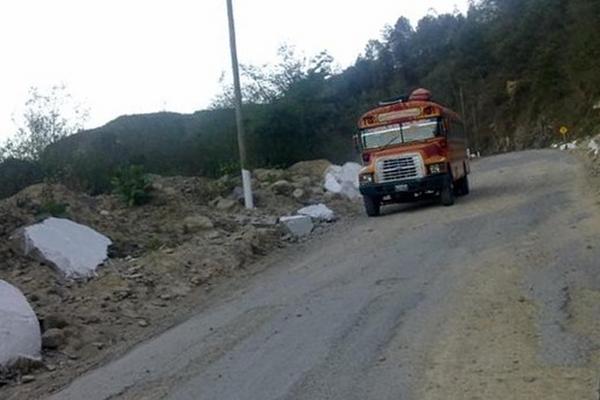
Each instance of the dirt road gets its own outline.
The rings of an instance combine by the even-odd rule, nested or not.
[[[452,208],[430,205],[390,207],[380,219],[361,217],[338,229],[335,235],[270,259],[271,266],[242,284],[223,286],[204,309],[188,321],[143,344],[117,360],[82,377],[50,399],[259,399],[359,399],[598,399],[600,352],[600,218],[598,207],[586,189],[583,170],[574,156],[554,151],[533,151],[497,156],[479,161],[473,168],[471,197],[461,198]]]

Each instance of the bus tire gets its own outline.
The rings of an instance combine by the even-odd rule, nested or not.
[[[469,184],[468,175],[465,175],[464,177],[460,179],[457,183],[458,193],[462,196],[468,195],[470,192],[470,188]]]
[[[440,194],[440,200],[442,205],[447,206],[452,206],[455,200],[454,185],[452,178],[449,174],[442,188]]]
[[[369,217],[375,217],[380,215],[381,202],[378,198],[370,196],[363,196],[364,203],[365,209],[366,212]]]

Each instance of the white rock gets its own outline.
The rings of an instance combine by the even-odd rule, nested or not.
[[[325,189],[329,192],[336,193],[340,193],[342,189],[342,187],[338,182],[335,175],[331,173],[327,173],[325,177],[325,181],[324,185]]]
[[[93,276],[97,267],[107,259],[108,246],[112,243],[110,239],[88,227],[66,219],[49,218],[41,223],[27,227],[18,231],[12,238],[23,253],[53,266],[68,278],[84,278]]]
[[[361,165],[353,162],[349,162],[340,167],[335,165],[328,168],[325,174],[325,179],[324,186],[327,191],[340,194],[350,199],[356,199],[360,197],[359,186],[359,181],[358,174],[361,169]]]
[[[280,217],[280,221],[292,235],[297,236],[304,236],[309,235],[312,231],[314,226],[310,217],[302,215],[298,215],[294,216],[288,216]]]
[[[335,213],[333,211],[323,204],[318,204],[316,205],[312,205],[301,209],[296,212],[300,215],[305,215],[317,220],[331,222],[336,219]]]
[[[577,140],[574,141],[569,143],[567,143],[560,145],[560,150],[572,150],[577,148]]]
[[[24,296],[17,288],[0,279],[0,367],[8,368],[18,361],[23,360],[39,361],[41,349],[41,334],[38,320],[33,310]]]
[[[588,144],[588,148],[594,155],[598,155],[598,154],[600,151],[600,135],[596,136],[597,137],[592,138]]]

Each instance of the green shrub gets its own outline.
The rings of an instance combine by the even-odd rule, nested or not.
[[[131,166],[120,168],[112,179],[113,192],[117,194],[126,202],[128,206],[137,206],[147,203],[151,198],[151,182],[145,173],[143,167],[134,165]]]
[[[219,165],[218,172],[219,176],[231,175],[235,175],[240,173],[241,167],[239,161],[230,161],[222,163]]]
[[[42,188],[41,194],[41,198],[42,202],[38,210],[37,214],[38,218],[41,218],[49,216],[60,218],[63,218],[68,216],[67,210],[68,204],[57,201],[55,195],[53,186],[48,179],[46,180]]]
[[[63,203],[59,203],[55,201],[51,201],[45,202],[40,206],[38,213],[38,217],[45,216],[50,216],[54,217],[61,218],[67,217],[67,204]]]

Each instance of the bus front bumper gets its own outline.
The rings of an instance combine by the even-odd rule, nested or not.
[[[411,195],[423,193],[440,191],[443,187],[447,179],[447,174],[437,174],[435,175],[430,175],[422,178],[390,182],[382,183],[375,183],[363,185],[360,186],[360,193],[364,196],[379,197],[390,196],[394,197],[396,196]]]

